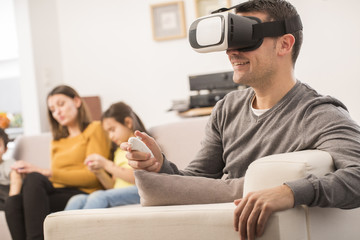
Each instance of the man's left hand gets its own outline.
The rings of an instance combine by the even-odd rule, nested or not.
[[[292,208],[294,204],[294,198],[292,190],[286,185],[282,185],[276,187],[255,192],[247,194],[244,198],[235,200],[234,202],[237,206],[234,212],[234,226],[236,231],[239,231],[240,237],[241,240],[246,239],[251,240],[255,239],[255,236],[260,237],[263,233],[268,219],[270,215],[274,212],[280,211]]]

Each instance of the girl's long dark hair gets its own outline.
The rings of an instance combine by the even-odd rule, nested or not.
[[[56,87],[48,94],[47,99],[52,96],[58,94],[62,94],[73,99],[77,97],[82,100],[81,101],[81,105],[78,109],[77,121],[81,131],[82,133],[90,123],[91,122],[91,118],[89,113],[88,108],[85,103],[74,89],[69,86],[65,85],[60,85]],[[69,133],[67,127],[65,126],[60,125],[54,118],[49,108],[48,109],[48,116],[51,127],[52,133],[54,140],[58,140],[62,138],[65,138],[69,136]]]
[[[129,117],[133,120],[132,131],[133,132],[136,130],[147,133],[147,131],[144,125],[141,120],[138,116],[132,109],[130,106],[123,102],[118,102],[113,104],[102,114],[101,121],[102,121],[106,118],[113,118],[118,122],[124,125],[125,125],[125,117]],[[115,150],[119,147],[114,143],[112,143],[111,156],[112,159],[114,156]]]
[[[112,104],[102,115],[101,121],[105,118],[113,118],[118,122],[124,125],[125,125],[125,119],[126,117],[130,117],[133,121],[133,129],[130,129],[134,132],[136,130],[147,133],[147,131],[143,123],[136,113],[134,112],[130,106],[123,102],[119,102]]]

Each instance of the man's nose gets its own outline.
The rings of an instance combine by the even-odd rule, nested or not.
[[[227,51],[226,49],[226,54],[229,55],[231,55],[238,54],[240,51],[236,49],[228,49]]]

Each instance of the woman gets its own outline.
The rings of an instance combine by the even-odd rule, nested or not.
[[[5,208],[6,219],[13,239],[43,239],[43,222],[45,218],[49,213],[63,210],[68,200],[74,195],[82,193],[89,193],[102,188],[96,177],[83,163],[87,156],[95,153],[108,158],[110,150],[110,142],[99,121],[91,122],[89,114],[84,103],[77,92],[69,86],[62,85],[53,89],[49,94],[47,98],[48,112],[53,138],[51,145],[51,169],[43,169],[24,161],[18,161],[13,165],[13,169],[22,174],[26,174],[20,194],[9,197],[6,203]]]
[[[98,190],[89,195],[87,194],[79,194],[71,198],[67,204],[65,210],[81,209],[104,208],[132,204],[136,204],[140,203],[140,197],[136,186],[135,185],[134,171],[128,164],[126,156],[126,151],[121,150],[119,147],[122,142],[127,142],[129,138],[134,136],[134,131],[138,130],[143,132],[147,132],[142,122],[132,108],[123,102],[118,102],[111,105],[102,115],[102,126],[108,133],[110,138],[117,148],[114,154],[114,160],[109,160],[97,154],[90,155],[85,159],[85,163],[88,167],[98,178],[106,190]],[[110,173],[111,177],[107,174]]]

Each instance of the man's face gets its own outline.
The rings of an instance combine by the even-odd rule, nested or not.
[[[252,51],[243,52],[236,50],[227,50],[227,54],[232,65],[234,70],[234,75],[233,79],[235,83],[247,85],[253,87],[259,87],[265,84],[275,74],[276,70],[276,54],[275,50],[276,46],[276,40],[273,38],[264,38],[262,45],[258,48]],[[253,16],[265,21],[267,16],[265,14],[256,12],[252,12],[250,13],[238,13],[239,15],[244,16]]]

